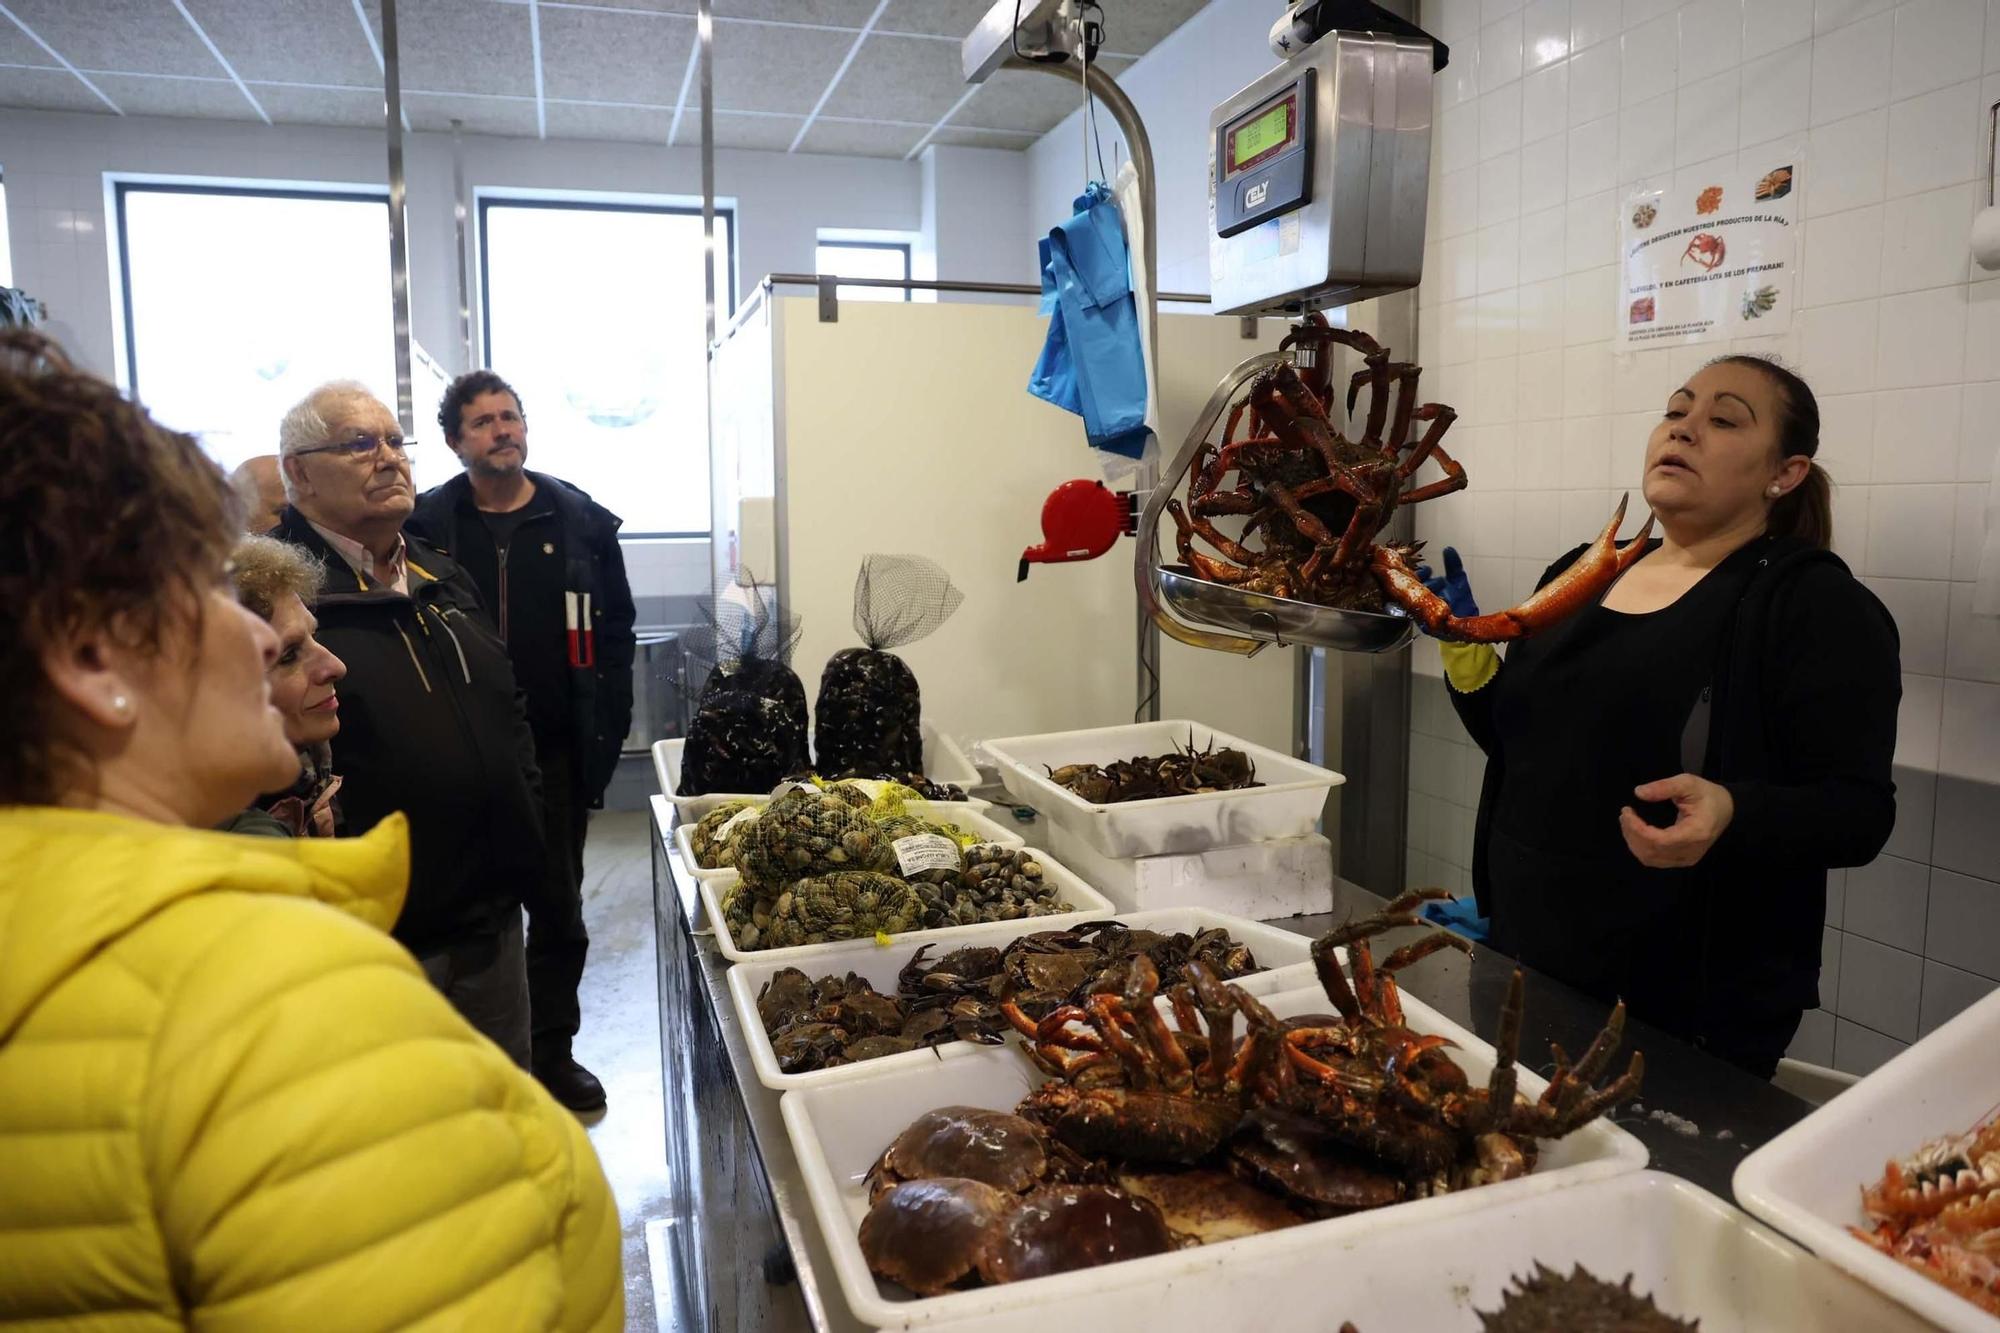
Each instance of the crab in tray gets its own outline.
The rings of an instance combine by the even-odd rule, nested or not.
[[[1536,1168],[1539,1141],[1564,1138],[1637,1093],[1644,1065],[1636,1053],[1625,1072],[1599,1086],[1623,1035],[1622,1005],[1574,1064],[1558,1048],[1549,1085],[1534,1101],[1517,1094],[1515,1058],[1522,1018],[1522,981],[1517,972],[1503,1008],[1494,1069],[1483,1088],[1448,1056],[1449,1039],[1406,1024],[1394,974],[1438,949],[1470,947],[1449,932],[1433,932],[1375,962],[1368,942],[1388,929],[1419,924],[1415,909],[1438,890],[1403,894],[1378,914],[1334,930],[1314,945],[1316,972],[1333,1012],[1284,1018],[1194,960],[1162,997],[1158,971],[1143,953],[1131,961],[1122,991],[1099,991],[1034,1018],[1010,998],[1001,1005],[1046,1080],[1010,1113],[947,1106],[922,1117],[884,1151],[862,1235],[863,1252],[876,1275],[924,1294],[1229,1239],[1524,1176]],[[1034,1231],[1034,1265],[995,1263],[991,1257],[1030,1213],[1052,1211],[1062,1222]]]
[[[1377,542],[1399,508],[1455,493],[1468,485],[1464,468],[1441,447],[1456,414],[1443,404],[1417,402],[1419,366],[1389,360],[1389,352],[1364,332],[1333,327],[1315,312],[1289,334],[1280,346],[1293,357],[1258,376],[1228,413],[1221,445],[1201,444],[1188,470],[1186,501],[1167,501],[1182,562],[1196,577],[1255,593],[1354,611],[1408,615],[1437,637],[1457,641],[1504,641],[1537,632],[1589,604],[1646,550],[1652,517],[1631,543],[1617,544],[1625,501],[1591,547],[1571,567],[1517,607],[1474,617],[1455,616],[1442,598],[1427,588],[1415,569],[1422,545]],[[1364,385],[1371,393],[1361,437],[1350,440],[1330,421],[1332,354],[1335,344],[1360,352],[1366,364],[1351,380],[1347,401],[1350,417]],[[1415,474],[1434,460],[1443,476],[1420,484]],[[1217,519],[1242,520],[1233,537],[1218,526]],[[1219,555],[1197,550],[1197,539]]]

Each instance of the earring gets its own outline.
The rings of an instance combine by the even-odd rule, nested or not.
[[[114,695],[111,702],[113,709],[122,719],[131,713],[131,702],[124,694]]]
[[[1782,493],[1782,487],[1774,485],[1768,489],[1767,493],[1770,497],[1775,498],[1779,497]]]

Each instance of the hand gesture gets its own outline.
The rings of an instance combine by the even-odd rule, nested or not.
[[[1692,774],[1685,773],[1637,787],[1633,793],[1638,800],[1650,802],[1671,801],[1676,809],[1675,823],[1664,829],[1647,824],[1630,806],[1620,809],[1620,828],[1629,849],[1641,864],[1655,869],[1696,865],[1728,828],[1734,815],[1733,798],[1726,788]]]
[[[1444,574],[1436,576],[1427,564],[1420,564],[1415,572],[1430,591],[1446,602],[1455,616],[1466,619],[1478,616],[1480,612],[1471,592],[1460,556],[1454,547],[1446,546],[1443,550]]]

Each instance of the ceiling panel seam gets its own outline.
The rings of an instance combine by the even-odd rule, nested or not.
[[[534,92],[538,139],[546,139],[546,114],[544,96],[544,77],[538,0],[528,0]]]
[[[913,147],[905,156],[905,160],[913,160],[936,136],[958,112],[970,101],[981,85],[975,84],[969,86],[959,98]]]
[[[878,0],[877,5],[857,35],[849,50],[818,99],[787,151],[795,154],[829,99],[858,55],[863,44],[889,4],[891,0]]]
[[[171,0],[175,7],[206,48],[250,104],[266,125],[273,124],[272,119],[210,37],[202,26],[188,10],[183,0]]]
[[[0,3],[0,14],[13,23],[16,27],[103,102],[116,114],[125,115],[122,109],[92,81],[5,5]]]
[[[696,42],[691,44],[682,79],[673,109],[673,116],[667,142],[670,147],[675,143],[683,117],[689,88],[695,75],[700,53],[700,44]]]
[[[386,75],[386,66],[380,44],[363,8],[361,0],[351,0],[353,13],[380,71]],[[404,132],[408,133],[413,132],[409,118],[407,105],[400,109]],[[385,105],[384,109],[386,115],[386,89],[384,89]]]

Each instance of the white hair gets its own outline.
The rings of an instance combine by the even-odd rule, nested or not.
[[[331,401],[359,398],[375,401],[373,390],[358,380],[345,379],[326,382],[315,388],[285,414],[279,426],[279,456],[284,457],[327,443],[330,429],[321,405]]]

